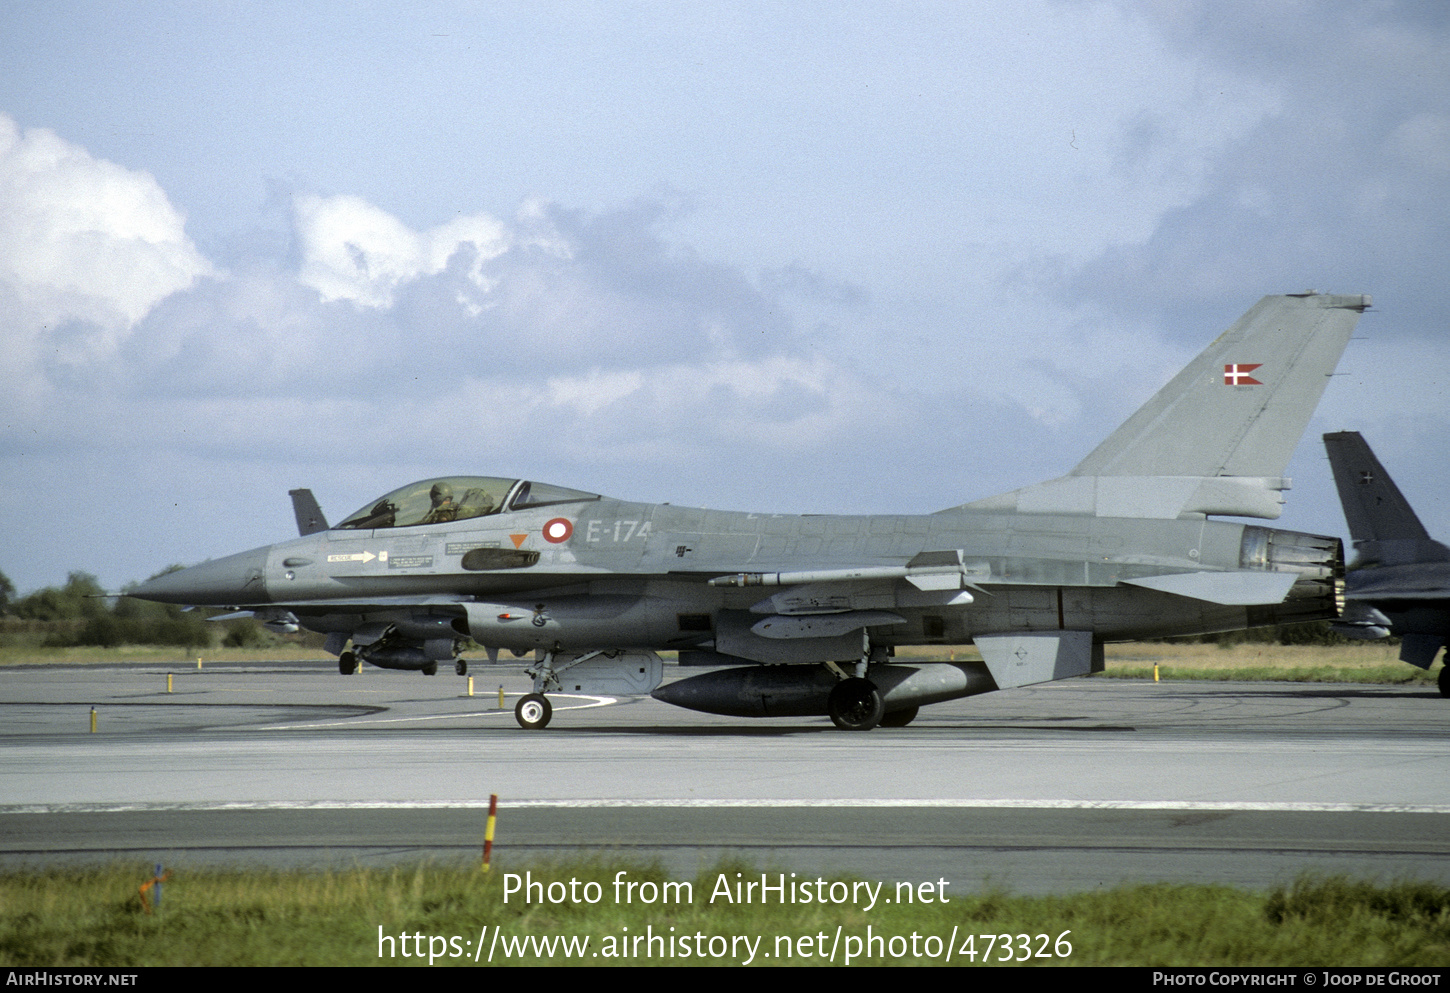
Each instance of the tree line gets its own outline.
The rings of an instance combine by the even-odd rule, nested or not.
[[[18,597],[12,582],[0,572],[0,630],[9,642],[21,639],[47,647],[150,645],[195,648],[220,644],[243,647],[265,644],[274,638],[251,618],[217,624],[207,620],[215,611],[188,610],[176,605],[155,603],[106,593],[94,575],[73,570],[64,585],[48,587]],[[162,571],[158,576],[183,568],[177,564]]]

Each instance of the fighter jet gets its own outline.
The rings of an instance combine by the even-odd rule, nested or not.
[[[907,725],[926,704],[1101,671],[1105,642],[1204,633],[1335,616],[1344,560],[1339,539],[1213,519],[1224,515],[1276,520],[1282,507],[1287,463],[1369,298],[1309,293],[1263,298],[1065,477],[929,514],[852,516],[743,513],[631,502],[541,482],[489,475],[424,479],[378,497],[330,527],[308,491],[293,491],[300,537],[153,578],[130,594],[144,599],[246,610],[276,628],[321,631],[345,675],[360,663],[434,673],[442,661],[466,671],[460,648],[470,638],[495,662],[501,649],[526,657],[533,686],[514,711],[521,727],[542,729],[551,719],[550,693],[644,694],[694,710],[738,716],[828,715],[843,730]],[[983,662],[894,663],[897,646],[972,644]],[[660,651],[677,651],[680,663],[718,668],[664,685]]]
[[[1356,554],[1347,577],[1345,611],[1331,627],[1347,637],[1367,640],[1401,636],[1400,660],[1428,670],[1441,648],[1450,640],[1450,547],[1431,539],[1406,499],[1358,432],[1340,432],[1323,436]],[[1437,681],[1441,694],[1450,698],[1450,667],[1443,665]]]

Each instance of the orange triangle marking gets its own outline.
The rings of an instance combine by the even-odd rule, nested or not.
[[[520,548],[529,535],[525,534],[511,534],[510,537],[516,548]]]

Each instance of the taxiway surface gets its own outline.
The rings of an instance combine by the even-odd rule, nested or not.
[[[0,672],[0,864],[10,867],[129,859],[184,864],[353,865],[420,859],[477,859],[489,794],[501,797],[496,857],[500,862],[583,851],[659,862],[684,875],[723,856],[742,856],[763,867],[900,879],[950,878],[959,889],[995,884],[1020,892],[1072,891],[1131,881],[1219,882],[1262,888],[1307,872],[1450,881],[1450,704],[1431,689],[1350,685],[1073,680],[930,706],[909,728],[846,734],[824,718],[751,721],[683,712],[654,701],[556,697],[553,724],[541,733],[517,728],[511,705],[528,688],[517,667],[476,670],[472,698],[462,678],[371,670],[345,679],[324,662],[172,668],[154,665],[12,667]]]

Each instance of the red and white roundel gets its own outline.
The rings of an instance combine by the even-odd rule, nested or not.
[[[572,523],[564,518],[557,518],[547,521],[542,530],[544,538],[551,543],[561,543],[567,541],[572,535],[573,530]]]

